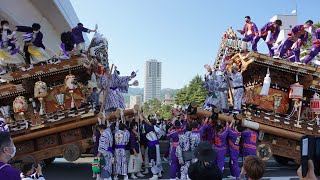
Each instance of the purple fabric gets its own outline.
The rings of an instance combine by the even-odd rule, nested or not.
[[[258,37],[260,36],[258,35],[256,35],[253,40],[252,43],[252,49],[253,51],[257,51],[257,45],[261,37],[263,40],[267,40],[266,39],[267,36]],[[267,44],[269,51],[269,56],[272,57],[274,56],[274,50],[272,49],[273,45],[269,43],[267,43]]]
[[[130,153],[133,154],[134,154],[133,148],[134,149],[136,149],[134,150],[138,153],[140,152],[139,147],[139,142],[138,138],[135,133],[131,132],[130,139],[130,143],[129,141],[130,145]]]
[[[272,33],[271,39],[270,40],[271,42],[276,41],[280,32],[280,27],[275,28],[273,25],[273,22],[269,22],[263,26],[260,30],[260,31],[262,35],[261,37],[265,37],[264,36],[266,37],[268,33],[268,31],[271,31]]]
[[[3,167],[0,171],[0,180],[21,180],[20,173],[17,169],[14,168],[9,165],[10,166]],[[0,162],[0,167],[4,165],[6,163]]]
[[[242,40],[246,42],[252,42],[254,38],[254,35],[252,34],[250,35],[245,35],[245,36]]]
[[[311,50],[311,51],[307,57],[305,61],[306,64],[310,62],[316,55],[317,57],[317,55],[320,51],[320,47],[315,47],[317,46],[316,44],[312,45]]]
[[[118,149],[125,149],[126,147],[126,145],[115,145],[115,148]]]
[[[295,36],[295,38],[299,38],[301,39],[303,43],[306,43],[308,40],[308,32],[305,32],[304,29],[304,25],[296,25],[291,31],[288,35],[290,36],[287,38],[291,40],[294,39],[293,36]],[[304,30],[304,33],[299,33],[302,32],[303,32]]]
[[[217,153],[217,155],[214,161],[215,161],[219,169],[223,172],[224,168],[225,157],[227,149],[227,141],[228,131],[228,127],[226,127],[222,133],[218,134],[214,134],[214,148]]]
[[[93,148],[94,152],[94,156],[97,156],[98,153],[99,141],[101,135],[99,131],[96,131],[95,133],[95,137],[94,150]]]
[[[90,30],[81,26],[76,26],[76,27],[72,29],[74,43],[77,44],[84,42],[85,42],[83,36],[83,34],[81,33],[86,32],[88,33],[89,31]]]
[[[32,41],[34,42],[32,42],[34,46],[43,48],[44,50],[45,48],[45,47],[42,42],[43,36],[42,32],[39,31],[36,36],[36,38]],[[24,26],[15,26],[17,27],[17,31],[20,32],[33,33],[33,31],[32,27]]]
[[[159,144],[159,141],[157,140],[153,141],[148,141],[148,147],[153,147]]]
[[[167,137],[171,143],[172,145],[170,151],[171,168],[170,169],[170,177],[171,179],[175,179],[176,177],[180,178],[181,176],[181,170],[180,172],[181,164],[180,166],[179,161],[176,155],[176,146],[174,144],[179,142],[179,136],[184,134],[184,130],[174,130],[168,134]]]
[[[172,179],[176,179],[177,176],[180,180],[181,174],[181,170],[180,172],[181,166],[179,163],[175,162],[176,163],[171,163],[170,166],[170,178]]]
[[[107,150],[108,151],[111,153],[113,153],[113,151],[112,147],[108,147]]]
[[[237,178],[240,176],[240,170],[238,162],[239,155],[240,153],[239,148],[239,144],[238,140],[241,136],[241,133],[239,132],[234,131],[232,128],[229,128],[229,153],[230,157],[229,166],[231,175]]]
[[[249,129],[247,130],[246,130],[241,133],[242,141],[243,141],[242,152],[243,157],[245,157],[249,155],[256,155],[256,149],[257,133],[254,131]]]

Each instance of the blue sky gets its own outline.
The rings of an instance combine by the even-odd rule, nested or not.
[[[162,88],[181,88],[185,85],[197,74],[204,74],[205,72],[203,65],[209,63],[213,63],[220,43],[222,33],[231,25],[235,29],[241,29],[244,24],[244,16],[249,15],[259,28],[263,26],[274,14],[290,14],[295,9],[297,1],[298,9],[298,18],[300,24],[311,18],[315,23],[319,21],[319,10],[320,0],[267,0],[269,2],[252,0],[166,0],[70,0],[81,22],[87,27],[93,29],[96,23],[99,27],[99,32],[103,33],[107,38],[109,42],[109,52],[110,62],[116,64],[122,75],[128,74],[132,71],[139,70],[137,78],[140,83],[140,87],[143,87],[144,67],[144,61],[151,59],[156,59],[162,62]],[[88,36],[91,38],[93,33]],[[264,44],[260,46],[263,49]]]

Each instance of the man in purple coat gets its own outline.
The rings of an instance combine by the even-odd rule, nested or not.
[[[240,170],[238,162],[239,154],[240,154],[239,145],[241,136],[241,132],[239,132],[241,127],[240,124],[232,124],[229,129],[228,136],[229,137],[228,146],[230,158],[229,165],[231,175],[236,178],[239,178],[240,174]]]
[[[304,62],[304,64],[308,64],[320,51],[320,28],[318,28],[315,33],[316,33],[312,40],[313,40],[313,44],[311,48],[311,51],[307,57]]]
[[[252,44],[252,49],[253,51],[257,51],[257,45],[261,37],[265,42],[266,42],[269,49],[269,54],[272,58],[274,55],[274,50],[272,49],[273,45],[273,44],[277,39],[280,32],[280,26],[282,25],[282,21],[281,20],[277,20],[274,22],[269,22],[262,27],[259,32],[254,38]]]
[[[283,58],[287,51],[291,48],[294,53],[295,57],[295,62],[300,62],[300,47],[306,44],[308,40],[308,32],[311,33],[310,30],[311,28],[312,30],[313,22],[312,20],[308,20],[304,25],[296,25],[291,31],[288,35],[288,37],[281,47],[279,57],[282,58]]]
[[[82,35],[83,32],[89,33],[92,32],[96,32],[96,30],[91,30],[84,27],[82,23],[78,23],[77,26],[72,29],[73,39],[73,40],[76,45],[76,47],[80,54],[84,52],[85,48],[85,41],[83,37],[83,33]]]
[[[8,132],[0,132],[0,150],[1,148],[0,155],[0,179],[3,180],[21,180],[20,173],[18,170],[12,167],[8,164],[7,164],[9,160],[10,160],[14,157],[16,152],[16,148]]]
[[[250,155],[256,155],[256,150],[257,134],[256,132],[248,128],[241,133],[242,145],[242,152],[243,158],[244,158]]]
[[[246,24],[244,25],[243,30],[236,30],[243,35],[244,35],[243,41],[248,42],[252,42],[254,37],[258,32],[258,29],[255,23],[251,22],[251,20],[250,16],[245,16],[245,20]]]
[[[181,174],[180,170],[181,166],[179,163],[178,157],[176,155],[176,149],[179,144],[179,136],[183,135],[184,133],[184,129],[181,128],[181,122],[178,120],[176,120],[174,125],[175,129],[170,132],[167,136],[167,137],[171,143],[170,156],[171,163],[169,164],[171,165],[170,170],[170,178],[172,179],[176,179],[177,176],[180,180]]]
[[[223,174],[225,159],[227,148],[227,142],[228,130],[228,126],[225,126],[225,122],[219,122],[219,120],[216,126],[216,131],[213,137],[214,146],[214,150],[217,152],[217,156],[215,159],[215,163],[221,171]]]

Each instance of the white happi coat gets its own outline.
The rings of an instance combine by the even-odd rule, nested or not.
[[[130,137],[130,133],[126,130],[116,130],[115,135],[115,152],[114,157],[115,155],[114,168],[114,174],[119,175],[127,175],[127,173],[128,167],[127,169],[128,162],[127,162],[125,146],[129,143]],[[123,146],[123,148],[117,148],[117,146]]]
[[[104,156],[106,164],[105,166],[101,167],[101,171],[108,171],[111,175],[112,173],[112,163],[109,162],[112,162],[113,155],[112,155],[113,137],[111,131],[112,130],[108,127],[101,135],[99,140],[99,144],[98,151]]]
[[[234,110],[239,111],[241,111],[241,107],[243,95],[244,93],[243,82],[243,78],[241,73],[239,72],[235,73],[237,74],[231,74],[231,84],[234,89]],[[243,87],[241,88],[236,88],[238,87]]]

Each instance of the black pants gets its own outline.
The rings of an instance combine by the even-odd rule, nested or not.
[[[30,54],[28,51],[28,46],[24,46],[25,59],[25,63],[28,65],[32,64],[31,63]]]

